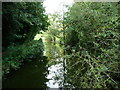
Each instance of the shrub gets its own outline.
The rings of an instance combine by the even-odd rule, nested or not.
[[[3,75],[6,74],[10,72],[10,69],[16,69],[20,68],[20,64],[21,66],[23,62],[24,64],[24,61],[29,61],[34,60],[38,58],[41,58],[43,56],[43,52],[44,48],[43,47],[43,43],[41,39],[40,40],[36,41],[38,40],[34,40],[28,43],[22,44],[24,45],[14,46],[10,46],[7,51],[8,53],[4,55],[3,56]]]

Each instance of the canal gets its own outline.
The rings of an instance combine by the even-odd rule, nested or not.
[[[20,69],[15,71],[14,69],[10,74],[8,74],[6,78],[3,79],[3,88],[57,88],[62,87],[63,79],[64,79],[63,76],[63,60],[61,56],[62,55],[60,50],[61,49],[59,45],[56,45],[52,44],[47,46],[47,43],[45,46],[45,50],[44,55],[45,55],[43,59],[35,60],[33,60],[29,62],[27,62],[23,65],[22,65]],[[55,51],[53,52],[53,54],[51,50]],[[49,46],[51,47],[48,47]]]

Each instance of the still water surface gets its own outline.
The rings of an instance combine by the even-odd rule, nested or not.
[[[8,79],[3,80],[3,88],[48,88],[46,87],[53,88],[59,88],[59,84],[56,82],[59,82],[59,80],[55,80],[55,77],[59,75],[60,74],[59,71],[62,67],[62,64],[59,64],[53,65],[49,67],[48,67],[47,63],[48,63],[46,59],[46,61],[44,60],[42,61],[32,61],[27,63],[18,70],[17,71],[13,71],[7,78]]]
[[[3,88],[48,88],[46,87],[51,88],[57,88],[61,87],[60,84],[63,85],[60,83],[62,83],[64,78],[63,77],[63,72],[62,74],[63,67],[62,50],[60,46],[56,44],[56,45],[51,44],[51,45],[46,43],[45,46],[45,54],[44,54],[47,58],[48,59],[33,60],[30,62],[28,62],[23,65],[22,66],[19,70],[14,71],[9,74],[6,79],[3,79]],[[51,62],[51,61],[55,63],[53,64],[50,65],[49,62]],[[51,57],[53,58],[50,58]]]

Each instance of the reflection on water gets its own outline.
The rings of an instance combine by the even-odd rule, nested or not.
[[[49,74],[47,75],[47,79],[48,79],[50,80],[46,83],[48,87],[53,88],[57,88],[62,87],[63,83],[63,78],[64,80],[63,76],[64,78],[63,73],[63,69],[64,71],[63,66],[63,50],[61,46],[60,47],[60,43],[58,40],[58,43],[55,39],[54,43],[53,43],[49,41],[49,37],[47,36],[46,38],[48,39],[44,39],[44,43],[45,47],[44,55],[48,57],[49,62],[53,62],[48,69],[49,70]]]
[[[62,75],[61,70],[63,70],[63,65],[64,64],[61,63],[53,65],[48,68],[49,72],[48,76],[47,74],[47,79],[49,79],[49,82],[46,83],[48,87],[53,88],[59,88],[60,87],[59,83],[62,82],[63,78],[63,73]],[[62,59],[57,59],[60,60]]]
[[[63,62],[62,53],[63,51],[59,45],[60,44],[50,44],[52,45],[48,44],[49,45],[45,44],[46,45],[45,50],[45,56],[48,57],[48,61],[45,57],[42,61],[42,59],[38,60],[33,60],[30,62],[25,63],[20,69],[16,71],[12,71],[12,73],[10,73],[7,77],[7,79],[4,79],[3,82],[3,88],[48,88],[46,87],[53,88],[57,88],[62,87],[63,79],[64,79],[63,76]],[[54,64],[47,64],[50,62],[54,62]]]
[[[3,80],[3,88],[45,88],[47,87],[46,83],[48,80],[46,77],[48,71],[46,66],[47,62],[47,60],[39,61],[36,60],[36,61],[29,62],[27,63],[18,70],[17,71],[13,71],[9,76],[8,75],[6,80]]]

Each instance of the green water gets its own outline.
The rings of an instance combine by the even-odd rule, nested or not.
[[[46,66],[47,64],[47,60],[40,61],[36,60],[38,61],[33,61],[29,62],[22,66],[19,70],[15,71],[13,71],[8,77],[7,75],[7,79],[4,79],[3,82],[3,87],[1,88],[45,88],[47,87],[46,82],[48,82],[48,79],[46,77],[48,73],[48,70]]]
[[[44,60],[33,60],[30,62],[28,62],[23,65],[22,66],[19,70],[14,71],[9,74],[9,77],[8,75],[6,80],[5,78],[3,81],[3,88],[48,88],[46,87],[53,88],[57,88],[59,87],[59,81],[58,79],[61,79],[63,77],[61,73],[58,72],[61,72],[62,68],[61,69],[60,63],[63,63],[58,61],[59,58],[62,58],[63,54],[63,50],[60,46],[59,44],[55,44],[55,45],[51,43],[47,42],[43,42],[45,43],[45,55],[47,58],[48,59],[44,58]],[[58,83],[55,83],[56,80],[53,79],[56,77],[56,73],[59,78],[58,77],[57,81]],[[51,62],[53,63],[50,63]],[[47,67],[48,66],[50,67]]]

